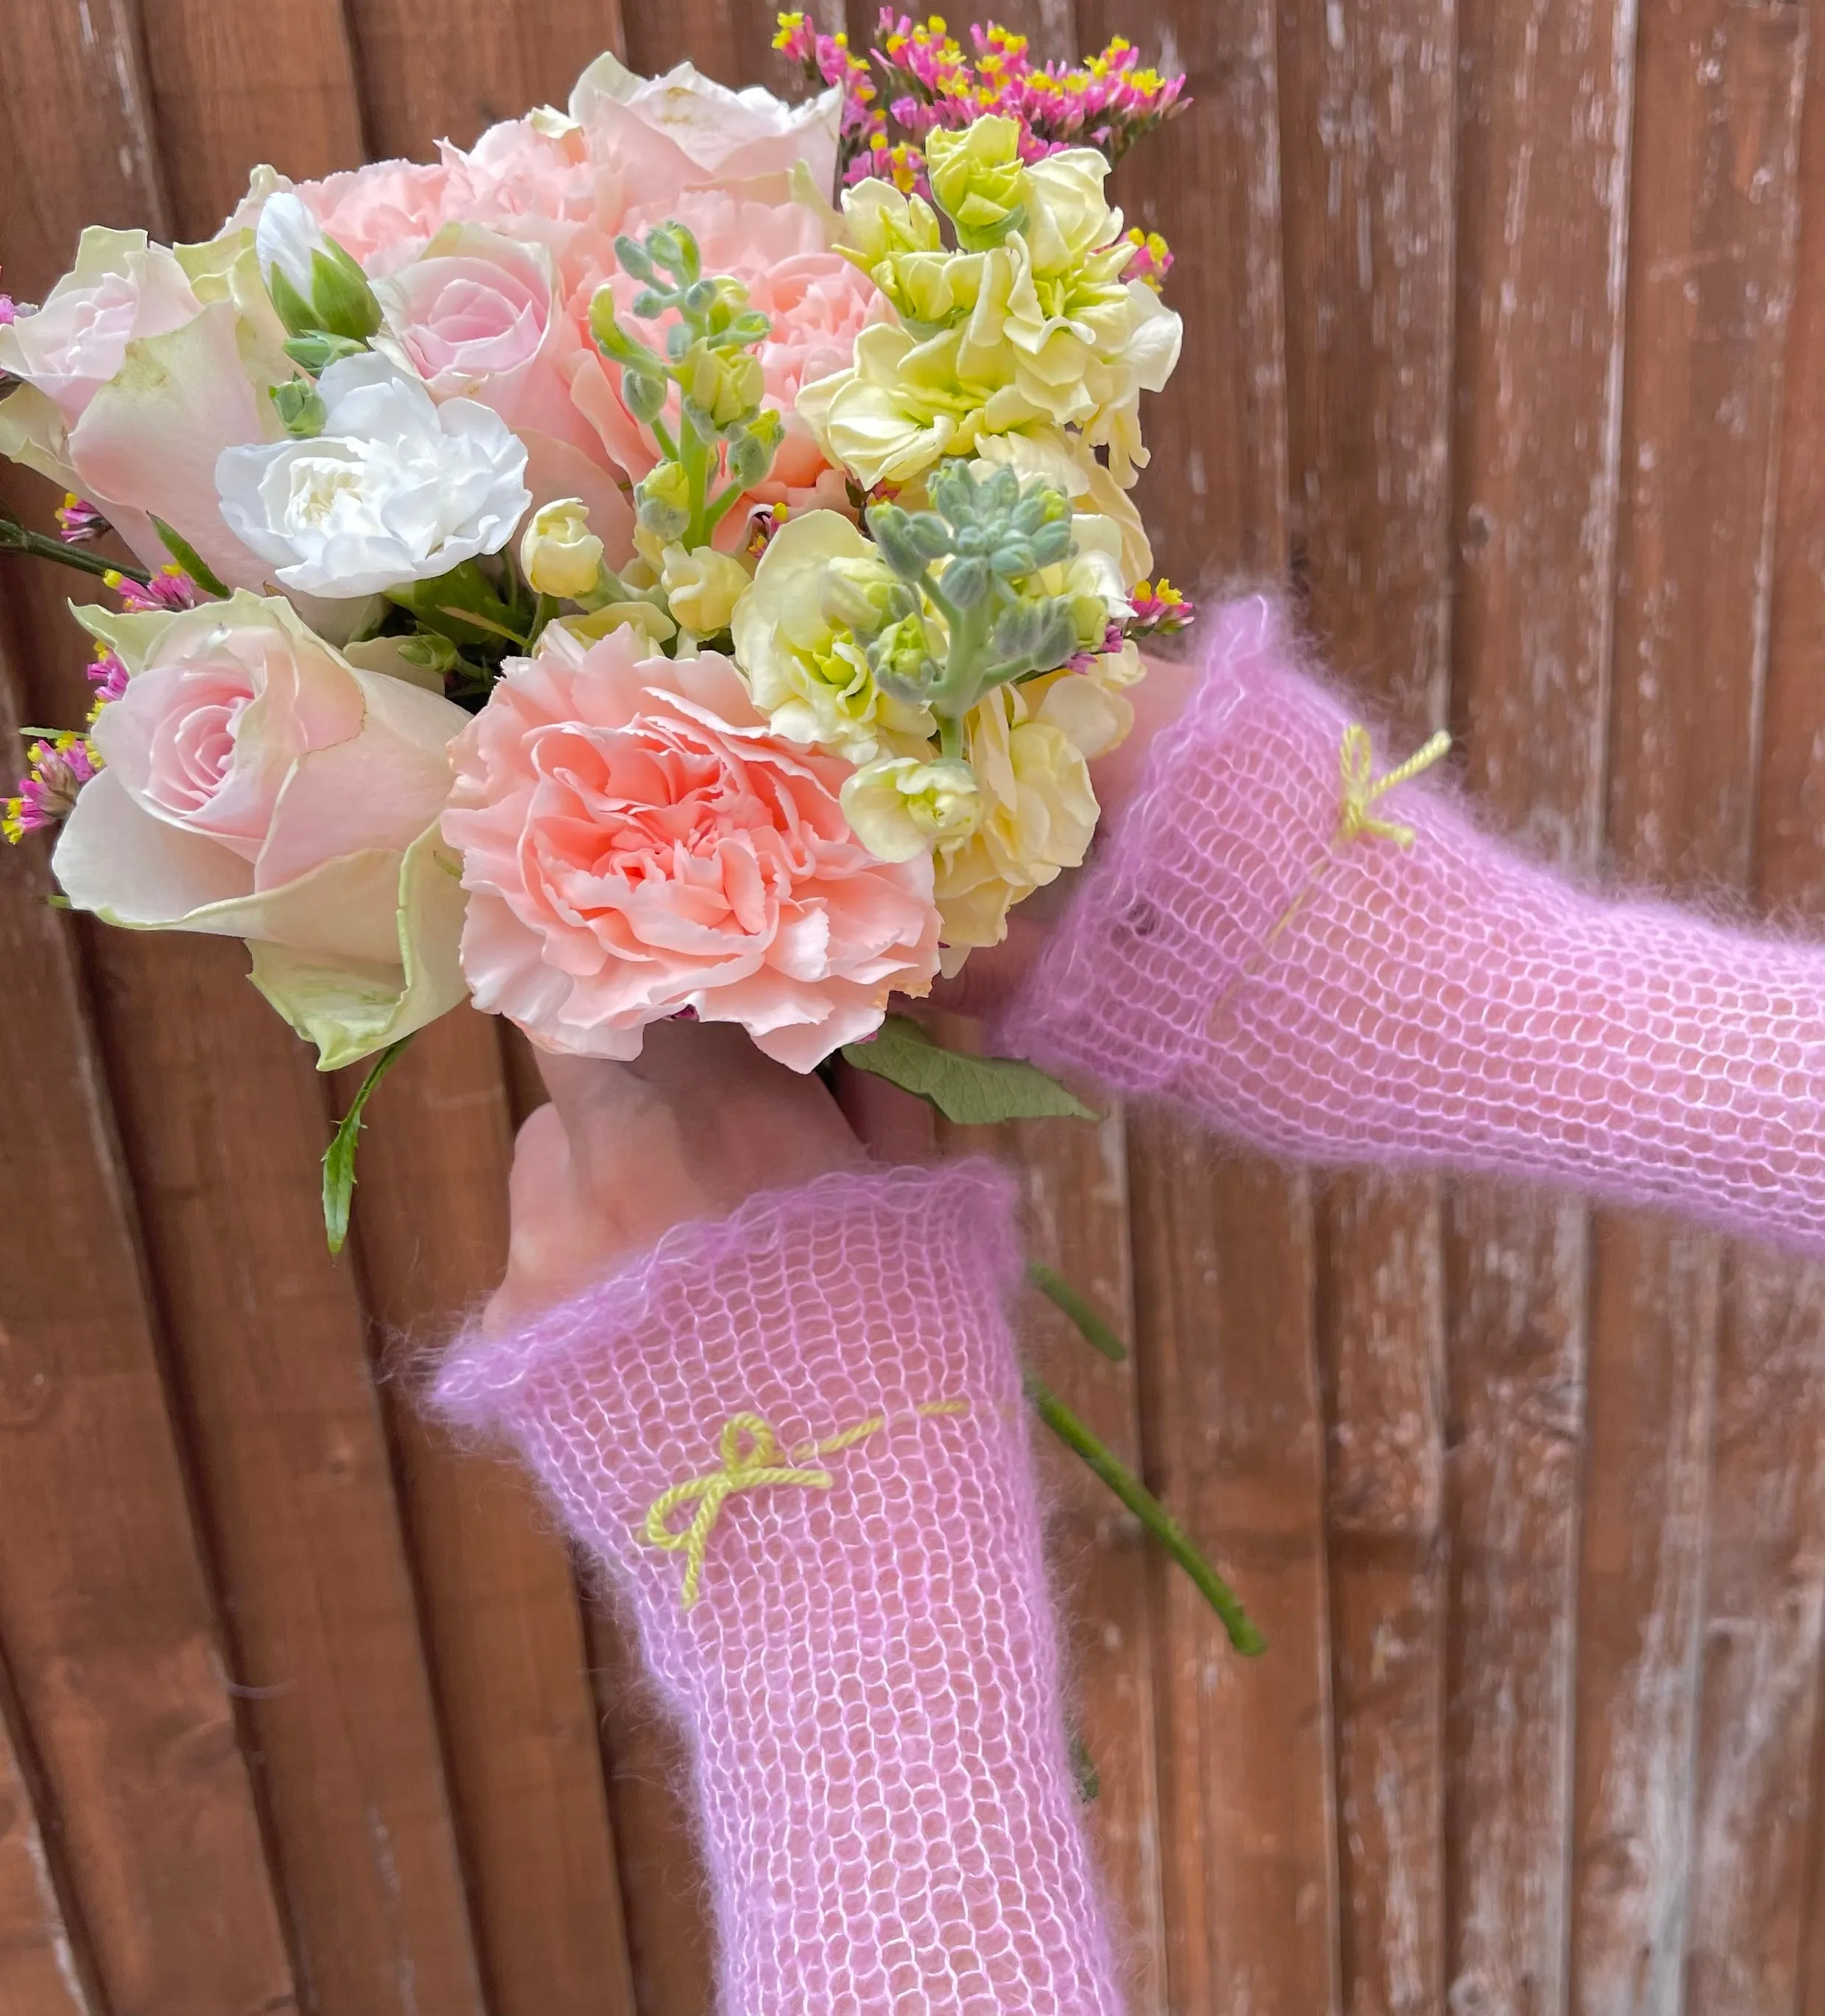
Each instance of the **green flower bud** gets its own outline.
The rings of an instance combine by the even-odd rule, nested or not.
[[[981,601],[986,594],[990,576],[986,561],[970,556],[954,559],[943,572],[942,585],[944,596],[958,608],[968,608]]]
[[[326,417],[326,404],[313,387],[301,380],[293,380],[269,388],[269,394],[287,433],[300,438],[316,437],[322,434]]]
[[[739,436],[730,439],[727,457],[727,468],[730,477],[745,490],[753,488],[764,480],[772,467],[777,443],[759,432],[745,429]]]
[[[1070,606],[1066,600],[1048,597],[1021,600],[1004,611],[996,622],[992,639],[992,653],[997,663],[1016,668],[1014,675],[1051,670],[1066,663],[1080,646]]]
[[[665,380],[629,368],[624,370],[622,382],[622,400],[635,420],[648,424],[662,415],[667,400],[669,388]]]
[[[714,427],[725,427],[746,417],[759,407],[764,390],[764,376],[759,358],[743,351],[730,355],[701,340],[691,345],[678,373],[687,394],[707,412]]]
[[[823,585],[823,610],[827,621],[863,637],[875,635],[915,610],[918,606],[910,590],[875,557],[839,558],[827,562]]]
[[[460,655],[454,643],[443,636],[431,632],[419,632],[400,640],[397,646],[399,657],[409,664],[443,675],[454,669]]]
[[[878,682],[897,696],[918,703],[940,675],[933,641],[922,616],[916,610],[886,628],[867,648],[867,661]]]
[[[359,353],[366,347],[360,342],[332,334],[315,333],[288,338],[283,347],[287,355],[314,375],[320,375],[330,363]]]
[[[647,252],[631,235],[622,233],[617,236],[613,242],[615,255],[622,268],[633,279],[650,284],[655,283],[658,277],[653,264]]]
[[[637,513],[640,525],[663,543],[679,540],[690,522],[690,485],[684,468],[674,461],[659,463],[635,488]]]
[[[870,508],[867,514],[867,524],[884,560],[896,574],[911,582],[923,578],[929,560],[911,530],[911,515],[896,505],[882,502]]]

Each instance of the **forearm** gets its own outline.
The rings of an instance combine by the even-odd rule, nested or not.
[[[1276,612],[1259,601],[1222,611],[1210,669],[1179,729],[1157,743],[1146,782],[1002,1028],[1001,1046],[1185,1106],[1214,1127],[1306,1161],[1440,1165],[1580,1186],[1627,1202],[1658,1202],[1795,1246],[1825,1251],[1825,955],[1818,948],[1719,927],[1663,903],[1600,899],[1492,841],[1430,782],[1410,782],[1373,799],[1361,830],[1345,830],[1350,712],[1295,668]]]
[[[986,1163],[843,1174],[753,1200],[721,1224],[678,1227],[644,1259],[511,1337],[461,1346],[438,1382],[439,1406],[466,1423],[503,1427],[518,1442],[578,1536],[604,1561],[629,1598],[653,1674],[690,1739],[695,1798],[716,1903],[724,2016],[893,2016],[910,2007],[976,2015],[1113,2016],[1119,2004],[1065,1747],[1056,1641],[1044,1574],[1025,1409],[1001,1300],[1016,1269],[1008,1182]]]

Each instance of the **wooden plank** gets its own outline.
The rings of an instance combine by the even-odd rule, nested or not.
[[[0,1689],[0,2006],[21,2016],[99,2016],[89,1957],[73,1931],[73,1915],[64,1901],[38,1803],[16,1741],[16,1707],[8,1689]]]
[[[1296,571],[1309,596],[1309,617],[1328,662],[1372,691],[1408,747],[1444,723],[1448,697],[1455,115],[1455,11],[1450,0],[1381,0],[1325,12],[1282,4],[1279,43],[1288,325],[1287,354],[1291,515]],[[1344,2007],[1369,2011],[1436,2007],[1443,1998],[1444,1621],[1441,1223],[1437,1182],[1365,1173],[1337,1176],[1320,1193],[1317,1308],[1329,1435],[1326,1467]]]
[[[1634,0],[1468,1],[1460,9],[1457,261],[1458,423],[1453,439],[1455,604],[1453,710],[1472,787],[1497,822],[1549,860],[1580,868],[1593,860],[1599,833],[1614,556]],[[1586,1215],[1575,1201],[1531,1197],[1477,1183],[1452,1193],[1447,1208],[1447,1524],[1452,1554],[1447,1687],[1447,1996],[1457,2009],[1551,2012],[1565,2008],[1578,1472],[1585,1333]]]
[[[1816,2009],[1825,1978],[1806,1975],[1809,1835],[1818,1835],[1819,1644],[1825,1570],[1825,1270],[1743,1247],[1728,1257],[1719,1349],[1684,2006],[1691,2010]],[[1825,23],[1811,17],[1810,76],[1796,163],[1780,162],[1769,207],[1787,197],[1803,204],[1785,358],[1774,436],[1780,475],[1769,584],[1768,661],[1756,810],[1754,880],[1758,903],[1817,938],[1825,913],[1825,825],[1819,816],[1816,752],[1825,734]],[[1775,42],[1765,90],[1770,126],[1784,123],[1776,100],[1786,56]]]
[[[389,1417],[401,1479],[403,1514],[424,1617],[492,2016],[620,2016],[634,2008],[588,1665],[569,1554],[525,1474],[498,1454],[459,1451],[424,1420],[409,1377],[389,1383]],[[499,1041],[489,1020],[463,1008],[420,1032],[374,1100],[361,1147],[355,1233],[367,1307],[381,1352],[438,1345],[500,1277],[506,1263],[509,1119]],[[341,1093],[351,1096],[359,1068],[341,1075]]]
[[[1803,16],[1795,9],[1699,2],[1644,13],[1639,39],[1608,815],[1610,854],[1629,881],[1742,886],[1747,869],[1766,628],[1771,458],[1789,293]],[[1661,1219],[1606,1212],[1597,1221],[1589,1356],[1588,1459],[1579,1624],[1574,1992],[1580,2007],[1675,2012],[1682,2007],[1697,1697],[1722,1243]],[[1696,2007],[1726,2007],[1707,1992]]]
[[[0,877],[0,959],[32,984],[16,992],[0,1031],[0,1070],[21,1092],[8,1116],[13,1183],[0,1256],[5,1323],[0,1334],[0,1630],[49,1789],[102,1984],[122,2007],[185,2016],[215,1997],[234,2011],[290,2007],[290,1971],[220,1651],[218,1622],[191,1517],[106,1098],[89,1037],[71,927],[45,901],[51,888],[42,843],[32,842]],[[0,734],[13,750],[20,713],[0,683]]]
[[[390,1414],[407,1528],[445,1730],[450,1780],[494,2016],[608,2016],[633,2005],[583,1627],[568,1549],[518,1467],[460,1453],[424,1424],[409,1389],[394,1385]],[[498,1030],[488,1019],[463,1009],[420,1035],[376,1101],[362,1154],[356,1231],[366,1304],[381,1337],[439,1343],[499,1280],[506,1262],[511,1121]],[[430,156],[438,133],[467,139],[492,118],[516,113],[542,98],[564,103],[575,76],[621,28],[616,5],[424,7],[418,0],[364,0],[352,11],[372,148],[381,156]],[[409,55],[435,37],[456,59],[430,66]],[[345,1103],[360,1075],[350,1071],[338,1089]]]
[[[358,165],[365,151],[350,47],[338,0],[282,0],[256,8],[226,5],[219,0],[161,0],[145,44],[152,112],[175,230],[186,239],[208,238],[243,194],[251,167],[265,160],[298,180]]]
[[[4,1460],[0,1462],[0,1628],[87,1950],[42,1955],[74,1983],[92,1966],[99,2000],[150,2016],[188,2016],[204,2006],[243,2013],[294,2007],[290,1964],[222,1655],[215,1603],[193,1521],[109,1100],[90,1031],[74,929],[48,908],[44,844],[34,841],[0,875],[0,953],[9,973],[27,975],[0,1028],[0,1078],[17,1089],[8,1114],[15,1180],[0,1237]],[[0,214],[0,265],[20,299],[40,298],[68,261],[85,221],[165,226],[169,214],[140,67],[138,10],[121,5],[40,11],[15,24],[0,75],[0,180],[10,195]],[[88,701],[79,639],[61,604],[69,579],[15,567],[0,581],[5,653],[31,684],[18,697],[27,718],[80,720]],[[37,478],[8,477],[8,501],[41,524],[52,500]],[[19,748],[13,682],[0,676],[0,736],[11,763]],[[9,1840],[34,1859],[31,1816],[19,1796]]]
[[[431,0],[350,0],[347,11],[370,149],[377,156],[431,160],[441,139],[468,146],[489,124],[518,117],[541,103],[564,107],[576,77],[603,51],[626,55],[620,0],[516,0],[514,4],[445,8]]]
[[[1176,1572],[1158,1568],[1158,1734],[1170,2008],[1197,2013],[1243,2007],[1320,2012],[1338,2007],[1338,1891],[1330,1740],[1329,1612],[1323,1529],[1322,1445],[1312,1323],[1313,1250],[1309,1198],[1304,1179],[1234,1153],[1167,1115],[1145,1112],[1130,1118],[1131,1217],[1144,1436],[1149,1480],[1233,1575],[1270,1643],[1264,1659],[1239,1661]],[[1286,566],[1287,450],[1280,237],[1279,134],[1274,10],[1263,0],[1228,0],[1222,5],[1079,6],[1085,43],[1123,33],[1163,65],[1187,71],[1192,109],[1124,163],[1123,206],[1146,228],[1162,229],[1181,253],[1170,297],[1186,321],[1186,356],[1174,382],[1145,415],[1155,459],[1142,492],[1162,567],[1195,588],[1242,571],[1279,577]]]
[[[244,982],[244,953],[224,941],[98,931],[89,937],[102,1030],[170,1341],[175,1380],[228,1611],[236,1681],[245,1687],[308,2007],[479,2013],[481,1998],[409,1568],[351,1266],[330,1262],[314,1199],[327,1120],[326,1092],[305,1049]],[[259,153],[305,172],[352,160],[360,150],[339,14],[300,0],[256,15],[183,7],[167,14],[153,43],[157,117],[179,232],[203,236],[236,200]]]

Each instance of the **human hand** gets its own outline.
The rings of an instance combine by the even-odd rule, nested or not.
[[[795,1074],[761,1055],[739,1027],[666,1021],[647,1028],[641,1057],[628,1064],[539,1053],[538,1064],[551,1098],[520,1128],[510,1180],[510,1233],[507,1276],[482,1314],[484,1334],[501,1334],[599,1279],[680,1222],[725,1215],[758,1190],[793,1186],[864,1158],[858,1139],[818,1078]]]

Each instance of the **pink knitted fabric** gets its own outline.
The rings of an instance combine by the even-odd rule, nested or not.
[[[1213,1126],[1273,1151],[1314,1162],[1441,1165],[1582,1188],[1625,1203],[1669,1204],[1726,1228],[1825,1252],[1825,952],[1716,926],[1656,901],[1600,899],[1491,841],[1428,781],[1401,784],[1367,808],[1374,817],[1411,830],[1410,848],[1373,829],[1340,837],[1347,709],[1300,673],[1279,612],[1258,598],[1221,611],[1206,675],[1182,723],[1157,740],[1142,794],[1129,809],[1001,1030],[996,1047],[1188,1107]]]
[[[1008,1179],[976,1160],[940,1168],[832,1174],[796,1191],[757,1196],[723,1222],[677,1227],[643,1259],[507,1340],[463,1340],[437,1380],[436,1404],[463,1423],[504,1428],[520,1445],[576,1535],[604,1562],[629,1601],[652,1673],[687,1733],[717,1928],[723,2016],[1112,2016],[1120,2007],[1065,1743],[1059,1665],[1020,1381],[1001,1304],[1019,1272]],[[703,1541],[696,1602],[684,1607],[689,1550],[655,1546],[641,1530],[662,1493],[756,1454],[762,1423],[777,1439],[768,1464],[829,1480],[753,1483],[722,1497]],[[702,1497],[676,1504],[665,1525],[680,1533],[704,1513]]]

